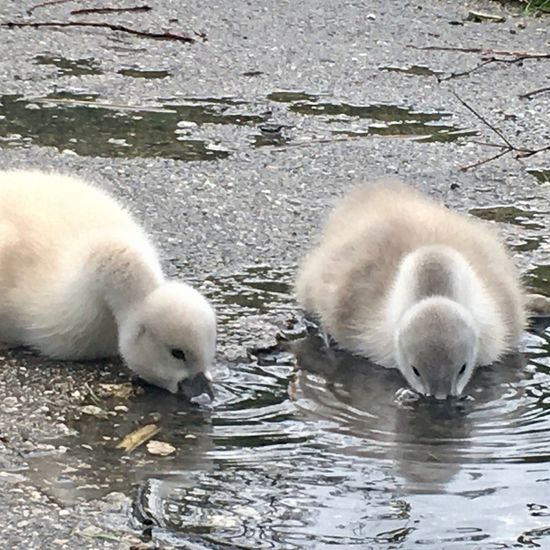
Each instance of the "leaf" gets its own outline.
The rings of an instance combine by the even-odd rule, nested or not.
[[[129,453],[133,452],[138,447],[150,439],[160,431],[160,428],[154,424],[148,424],[126,435],[116,447],[124,450]]]
[[[505,17],[498,15],[488,13],[473,11],[469,11],[468,15],[466,18],[467,21],[480,22],[488,21],[491,22],[505,22]]]
[[[151,440],[147,445],[147,450],[150,454],[154,455],[163,456],[167,456],[175,452],[175,447],[169,443],[156,440]]]
[[[101,397],[112,397],[127,400],[136,393],[136,389],[133,385],[129,383],[119,384],[113,384],[103,383],[99,385]]]

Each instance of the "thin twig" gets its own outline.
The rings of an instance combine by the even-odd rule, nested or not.
[[[533,91],[523,94],[522,94],[517,97],[524,99],[530,99],[534,96],[538,94],[543,93],[550,91],[550,87],[545,87],[543,88],[537,89]]]
[[[508,148],[506,148],[506,149],[493,156],[469,165],[465,166],[459,168],[460,171],[466,171],[497,159],[511,152],[512,150]]]
[[[441,82],[449,80],[463,76],[466,76],[472,73],[486,65],[491,63],[493,61],[491,60],[487,60],[469,70],[461,72],[453,73],[445,77],[438,78],[438,81]]]
[[[140,6],[115,8],[113,7],[95,8],[89,8],[77,9],[70,11],[71,15],[79,15],[102,14],[113,14],[132,12],[132,13],[141,12],[147,12],[152,10],[151,6],[145,5]]]
[[[439,82],[445,81],[460,77],[469,75],[474,72],[489,64],[494,63],[504,63],[513,64],[521,62],[525,60],[533,60],[542,59],[539,57],[519,56],[514,58],[510,59],[491,57],[485,60],[471,69],[462,72],[452,73],[446,77],[438,78]]]
[[[529,58],[536,59],[550,59],[550,53],[515,51],[497,50],[474,47],[463,47],[441,46],[435,46],[431,45],[427,46],[417,46],[409,43],[406,47],[418,50],[448,51],[452,51],[466,53],[475,53],[489,55],[498,55]]]
[[[502,150],[494,156],[482,160],[470,165],[460,168],[460,171],[466,171],[473,168],[478,167],[484,164],[497,159],[512,152],[516,153],[515,158],[520,159],[527,158],[550,149],[550,144],[536,149],[530,149],[522,147],[516,147],[508,140],[500,130],[490,123],[472,107],[456,94],[456,92],[452,91],[457,100],[477,118],[497,135],[503,142],[501,145],[492,143],[484,143],[474,142],[491,147],[500,147]]]
[[[61,4],[63,3],[67,3],[71,1],[76,1],[74,0],[51,0],[36,5],[31,7],[27,12],[28,15],[32,15],[33,11],[37,9],[38,8],[47,7],[53,5]]]
[[[511,150],[517,150],[517,148],[513,145],[510,142],[503,134],[500,130],[490,123],[481,115],[476,111],[453,91],[451,92],[459,102],[475,116],[494,132],[509,148]]]
[[[522,158],[527,158],[539,153],[544,152],[550,150],[550,145],[549,145],[533,150],[523,149],[515,150],[519,153],[516,156],[517,159]]]
[[[123,32],[142,37],[160,40],[168,40],[179,41],[189,43],[194,43],[195,39],[191,37],[168,32],[160,33],[136,30],[122,25],[116,24],[97,22],[8,22],[6,23],[0,23],[0,27],[15,28],[32,27],[30,28],[53,27],[85,27],[109,29],[115,31]],[[202,33],[194,33],[205,40],[206,36]]]

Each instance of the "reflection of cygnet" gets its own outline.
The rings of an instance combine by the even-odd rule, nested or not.
[[[439,398],[462,393],[476,365],[490,364],[516,346],[525,322],[522,294],[517,272],[497,236],[482,222],[448,210],[399,182],[382,181],[355,190],[338,206],[330,218],[319,246],[306,258],[297,279],[297,297],[306,311],[317,316],[326,330],[341,347],[369,358],[385,367],[398,368],[412,387],[419,392]]]
[[[124,209],[104,192],[80,180],[57,174],[14,172],[0,172],[0,340],[6,343],[30,345],[49,357],[64,359],[92,359],[120,354],[131,369],[145,380],[174,392],[180,387],[186,394],[212,393],[210,369],[214,359],[216,332],[214,312],[205,297],[185,283],[165,281],[156,251],[144,232]]]

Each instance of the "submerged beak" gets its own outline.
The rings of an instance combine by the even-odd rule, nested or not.
[[[194,377],[183,380],[179,383],[179,390],[189,399],[197,397],[203,394],[207,394],[212,401],[215,396],[213,388],[213,384],[210,376],[202,372],[201,372],[194,376]]]

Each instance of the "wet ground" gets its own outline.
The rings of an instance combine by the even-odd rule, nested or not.
[[[0,4],[1,21],[107,21],[150,31],[205,32],[209,40],[189,44],[146,39],[106,30],[82,28],[0,29],[0,166],[32,166],[61,169],[88,177],[119,196],[149,228],[160,247],[167,273],[198,284],[217,306],[221,325],[215,403],[210,407],[192,407],[159,391],[132,387],[122,364],[59,365],[22,350],[5,350],[0,371],[0,510],[4,519],[1,544],[11,548],[277,548],[543,548],[550,545],[550,331],[541,324],[525,335],[521,355],[479,373],[466,400],[441,406],[395,397],[403,382],[398,376],[324,348],[315,334],[307,337],[290,290],[296,262],[314,239],[328,207],[352,185],[385,174],[397,174],[456,208],[497,224],[512,249],[529,287],[550,296],[548,153],[517,160],[512,153],[465,173],[459,169],[495,154],[498,137],[459,103],[453,90],[503,131],[516,146],[538,148],[548,144],[548,92],[526,99],[519,96],[548,86],[548,61],[527,59],[520,63],[492,63],[465,77],[438,81],[481,63],[480,53],[416,49],[412,47],[440,46],[548,53],[548,19],[522,16],[518,7],[491,2],[307,2],[303,3],[227,2],[156,2],[150,12],[80,16],[69,13],[84,3],[66,2],[26,12],[33,2],[5,1]],[[144,445],[128,455],[115,447],[125,435],[146,424],[158,427],[155,439],[172,444],[176,451],[165,458],[150,454]],[[466,21],[469,9],[504,15],[504,23]],[[107,5],[88,1],[86,7]]]

